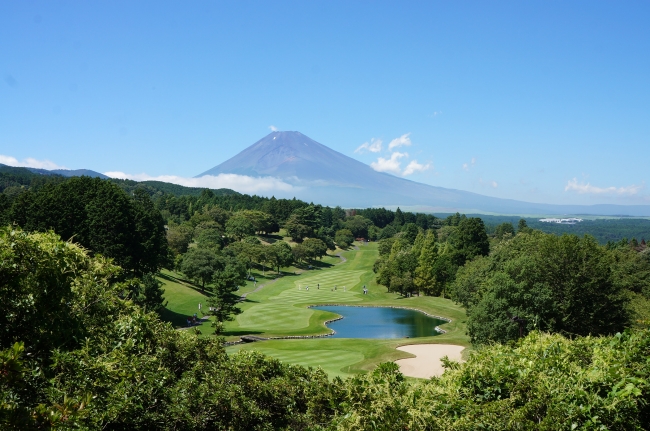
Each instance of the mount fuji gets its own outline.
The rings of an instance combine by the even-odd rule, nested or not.
[[[369,166],[320,144],[299,132],[291,131],[275,131],[266,136],[228,160],[198,175],[197,178],[208,175],[235,174],[253,177],[275,177],[296,187],[290,194],[301,199],[327,205],[339,205],[350,208],[385,206],[416,207],[423,211],[510,214],[574,214],[650,216],[650,205],[557,205],[527,202],[490,197],[465,191],[438,187],[412,181],[376,171]]]

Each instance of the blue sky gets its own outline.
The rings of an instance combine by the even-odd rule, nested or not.
[[[297,130],[323,144],[373,166],[420,182],[505,198],[548,203],[587,203],[650,204],[649,173],[650,145],[650,3],[598,1],[551,2],[363,2],[359,1],[233,2],[63,2],[6,1],[0,3],[0,162],[32,166],[82,168],[133,175],[192,177],[224,161],[269,133],[271,125],[279,130]]]

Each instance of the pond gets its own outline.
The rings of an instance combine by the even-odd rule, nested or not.
[[[340,314],[344,318],[325,325],[336,332],[332,338],[409,338],[439,335],[434,327],[448,322],[434,318],[418,311],[407,309],[384,307],[361,307],[339,306],[316,306],[311,308]]]

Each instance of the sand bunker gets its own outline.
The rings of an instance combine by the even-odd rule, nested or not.
[[[457,361],[461,361],[461,353],[465,348],[464,346],[440,344],[419,344],[415,345],[407,345],[399,347],[396,349],[416,355],[415,358],[402,359],[395,361],[399,366],[401,371],[405,376],[421,378],[430,378],[433,376],[439,376],[443,374],[444,369],[440,360],[443,356],[448,356],[450,360]]]

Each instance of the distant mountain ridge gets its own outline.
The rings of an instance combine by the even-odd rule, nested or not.
[[[573,214],[650,216],[650,205],[557,205],[527,202],[490,197],[470,192],[427,185],[375,171],[369,166],[317,142],[299,132],[291,131],[279,131],[271,133],[228,160],[196,176],[198,177],[231,173],[255,177],[274,177],[298,187],[283,198],[293,195],[304,200],[325,204],[357,208],[380,206],[417,206],[440,212],[467,212],[505,214]]]
[[[0,164],[0,169],[7,172],[7,168],[16,169],[24,169],[33,173],[44,175],[60,175],[65,177],[86,176],[93,177],[97,177],[103,179],[108,179],[109,177],[105,175],[91,170],[85,169],[69,170],[65,169],[61,169],[49,170],[36,168],[24,167],[15,167],[7,165]]]

